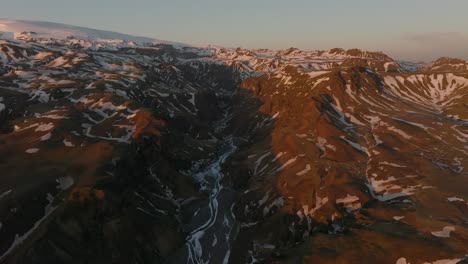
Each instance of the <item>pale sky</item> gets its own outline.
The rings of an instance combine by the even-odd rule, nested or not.
[[[311,50],[316,49],[328,49],[336,47],[383,51],[397,59],[429,61],[441,56],[450,56],[468,59],[468,0],[308,0],[118,0],[0,0],[0,18],[50,21],[143,36],[196,45],[217,45],[231,47],[282,49],[292,47]]]

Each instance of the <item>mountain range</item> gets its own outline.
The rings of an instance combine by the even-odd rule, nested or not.
[[[0,19],[0,263],[397,263],[468,263],[468,61],[452,58],[442,58],[430,63],[396,61],[384,53],[338,48],[323,51],[251,49],[210,46],[203,47],[53,23]]]

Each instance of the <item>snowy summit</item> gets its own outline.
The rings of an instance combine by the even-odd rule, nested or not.
[[[164,44],[180,44],[173,42],[165,41],[146,37],[134,36],[110,31],[100,30],[57,23],[50,22],[17,20],[5,19],[0,19],[0,39],[20,39],[24,40],[29,39],[41,39],[48,40],[53,39],[57,40],[78,41],[85,41],[92,45],[97,43],[108,46],[120,47],[129,46]]]

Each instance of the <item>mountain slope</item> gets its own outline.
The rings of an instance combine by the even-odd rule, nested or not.
[[[307,263],[395,263],[401,256],[414,263],[453,257],[450,253],[445,254],[432,243],[444,227],[454,228],[456,234],[443,245],[462,257],[466,252],[465,241],[467,234],[465,223],[467,212],[466,193],[463,186],[467,184],[466,159],[468,152],[468,124],[466,120],[466,93],[468,85],[464,74],[429,74],[425,77],[420,73],[415,75],[386,73],[378,74],[361,67],[347,70],[336,70],[308,80],[296,78],[286,84],[273,76],[253,78],[244,81],[242,85],[253,92],[263,103],[259,111],[275,119],[271,134],[271,145],[253,146],[245,154],[245,165],[253,174],[248,183],[249,189],[266,194],[263,204],[256,204],[263,210],[263,217],[253,214],[245,220],[250,223],[264,223],[259,225],[282,230],[278,214],[297,215],[287,218],[289,224],[273,240],[266,240],[262,228],[249,235],[256,243],[256,259],[263,258],[267,255],[291,251],[286,257],[291,261],[298,261],[305,254]],[[310,245],[308,251],[303,246],[299,252],[292,249],[299,241]],[[276,241],[274,250],[269,250],[266,241]],[[339,245],[340,251],[333,254],[329,252]],[[402,250],[391,245],[405,244]],[[425,252],[424,256],[413,253],[418,251]],[[412,83],[411,78],[421,78]],[[353,247],[358,237],[361,241]],[[278,211],[270,211],[273,205]],[[376,247],[384,251],[381,255]],[[304,236],[313,233],[312,237]]]

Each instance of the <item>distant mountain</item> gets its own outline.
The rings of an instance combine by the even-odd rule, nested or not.
[[[444,57],[438,59],[430,64],[426,69],[429,71],[436,71],[455,72],[467,72],[468,70],[468,62],[464,60],[455,58]]]
[[[111,46],[127,46],[154,44],[158,44],[162,43],[167,44],[180,44],[174,42],[164,41],[145,37],[133,36],[110,31],[99,30],[82,27],[68,25],[57,23],[38,21],[12,20],[10,19],[0,19],[0,37],[3,38],[30,40],[28,39],[43,40],[55,39],[62,40],[70,39],[70,41],[75,40],[79,40],[91,43],[95,43],[97,42]]]
[[[295,48],[279,50],[191,46],[51,23],[1,20],[0,48],[0,263],[357,263],[466,263],[468,239],[467,217],[468,213],[468,69],[464,60],[442,58],[430,64],[395,61],[384,53],[341,49],[306,51]]]

